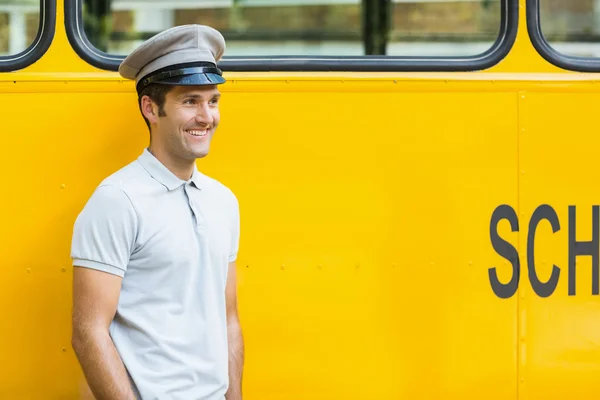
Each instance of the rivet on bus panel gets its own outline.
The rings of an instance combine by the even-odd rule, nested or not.
[[[66,187],[66,185],[65,184],[61,184],[60,188],[61,186],[61,189],[65,189]]]
[[[285,265],[281,265],[280,269],[283,270],[285,269]]]
[[[61,270],[62,272],[66,272],[66,268],[62,268]]]
[[[27,272],[30,273],[31,273],[31,268],[27,268]]]

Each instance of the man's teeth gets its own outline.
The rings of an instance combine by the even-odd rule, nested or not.
[[[207,132],[207,130],[187,130],[187,132],[195,136],[205,136]]]

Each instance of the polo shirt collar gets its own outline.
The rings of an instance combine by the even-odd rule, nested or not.
[[[154,179],[163,185],[169,190],[173,190],[185,184],[186,182],[175,175],[163,164],[146,148],[139,157],[138,161],[148,173]],[[194,165],[194,170],[190,180],[196,188],[201,189],[202,176],[197,169],[196,163]]]

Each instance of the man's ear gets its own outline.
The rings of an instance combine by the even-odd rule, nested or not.
[[[141,109],[143,114],[146,118],[152,124],[156,124],[158,121],[158,109],[157,105],[153,102],[149,96],[144,95],[141,100]]]

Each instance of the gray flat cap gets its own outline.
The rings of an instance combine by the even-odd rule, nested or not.
[[[221,58],[225,49],[225,41],[221,33],[211,27],[200,25],[183,25],[168,29],[152,37],[140,45],[123,60],[119,67],[119,72],[122,77],[136,81],[136,89],[139,94],[143,88],[152,83],[175,85],[211,85],[225,83],[221,70],[217,67],[217,63]]]

